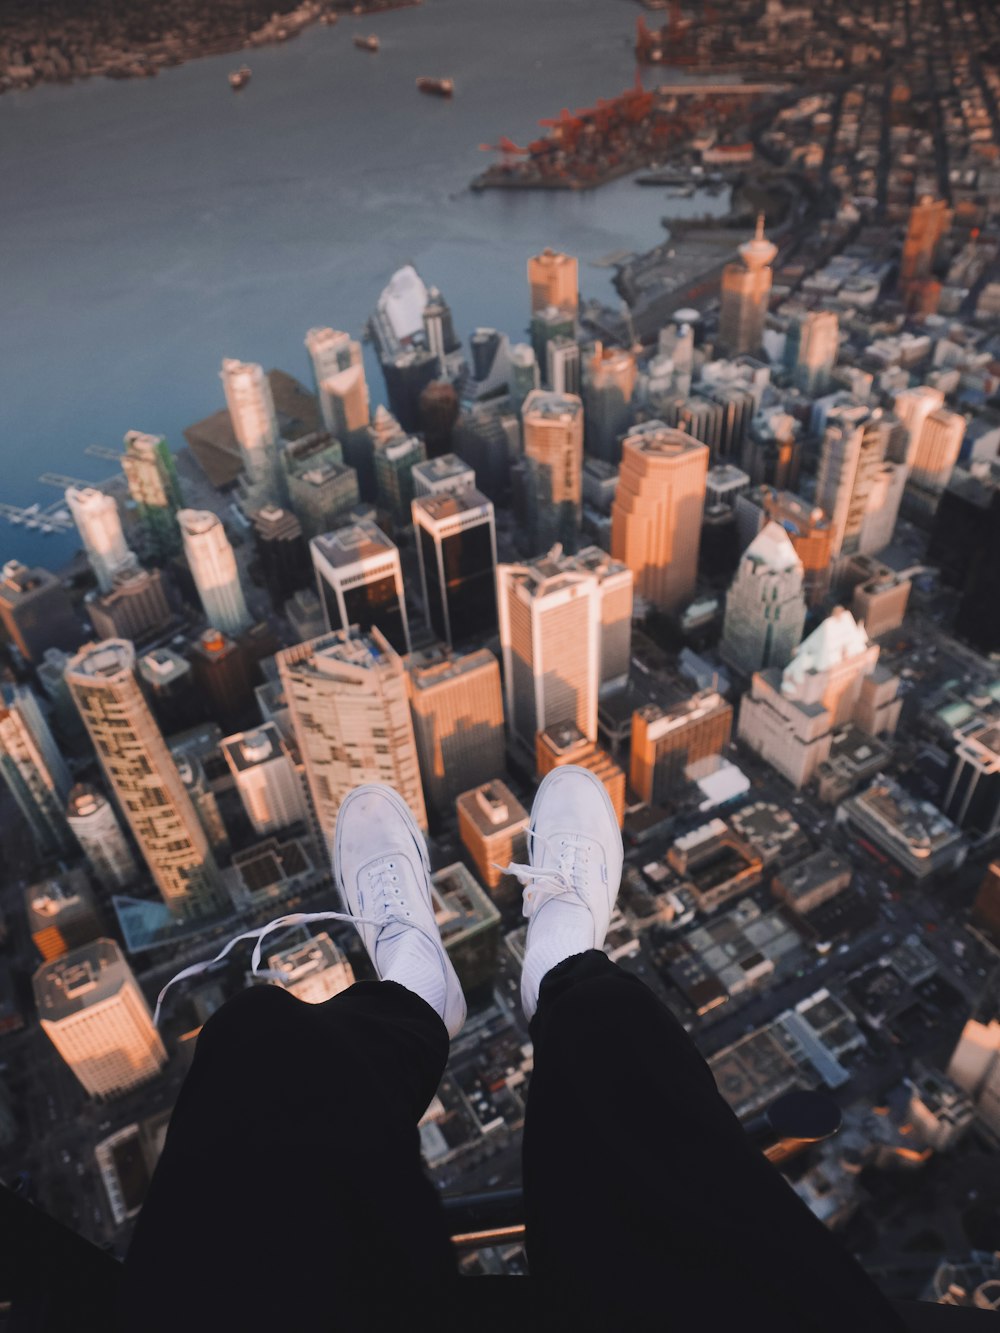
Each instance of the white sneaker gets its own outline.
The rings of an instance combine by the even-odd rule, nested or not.
[[[602,782],[591,771],[571,764],[553,769],[541,782],[534,801],[528,835],[530,865],[505,867],[525,884],[523,912],[528,922],[521,992],[523,1010],[529,1021],[535,1012],[541,976],[565,956],[603,946],[619,889],[624,858],[622,840],[614,808]],[[552,902],[585,909],[587,915],[577,911],[543,911]]]
[[[350,914],[380,978],[384,978],[386,955],[406,931],[415,930],[427,939],[442,973],[444,998],[439,1011],[451,1037],[459,1032],[466,1018],[466,1004],[458,977],[442,943],[431,903],[429,862],[425,840],[407,804],[389,785],[373,783],[353,788],[341,805],[337,816],[333,864],[346,911]]]

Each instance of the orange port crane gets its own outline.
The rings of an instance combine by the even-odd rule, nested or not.
[[[529,149],[518,146],[506,136],[502,136],[497,145],[483,144],[478,145],[481,151],[498,152],[502,154],[502,165],[507,166],[512,165],[515,157],[528,155]]]

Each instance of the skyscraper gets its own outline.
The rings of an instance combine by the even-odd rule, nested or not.
[[[547,367],[546,383],[551,392],[559,394],[571,394],[580,396],[582,387],[581,352],[579,345],[574,338],[560,335],[552,338],[546,343]]]
[[[960,590],[961,596],[955,628],[958,634],[983,652],[1000,651],[1000,550],[1000,466],[999,462],[974,463],[971,470],[956,467],[949,484],[940,499],[928,549],[928,561],[941,568],[943,582]]]
[[[413,474],[415,497],[446,494],[459,494],[465,490],[475,488],[475,474],[473,468],[455,454],[447,453],[414,465]]]
[[[652,704],[634,711],[632,724],[630,786],[646,804],[661,804],[684,785],[687,768],[694,763],[720,753],[730,740],[733,708],[714,690],[704,690],[675,706],[667,708]]]
[[[675,614],[694,595],[709,449],[682,431],[669,428],[659,421],[650,421],[634,428],[624,440],[619,484],[612,510],[612,555],[633,570],[636,592],[659,609]]]
[[[770,520],[746,550],[727,596],[723,633],[720,654],[724,661],[746,676],[767,667],[783,668],[790,660],[801,639],[806,613],[806,605],[803,590],[803,568],[789,537],[779,524]]]
[[[136,863],[110,802],[94,786],[87,784],[76,784],[70,792],[66,812],[68,823],[81,847],[94,874],[107,892],[120,891],[134,882],[138,873]]]
[[[251,618],[245,602],[235,557],[221,521],[214,513],[184,509],[177,514],[183,537],[185,554],[209,625],[231,635],[237,635],[249,626]]]
[[[496,537],[493,505],[477,490],[468,487],[457,494],[440,493],[420,496],[413,501],[412,508],[424,605],[431,626],[440,639],[450,645],[475,635],[494,632],[496,624]]]
[[[313,539],[310,546],[318,588],[328,628],[332,630],[347,629],[354,624],[364,631],[376,626],[397,652],[406,653],[410,650],[409,631],[399,553],[398,549],[374,523],[366,521]]]
[[[76,650],[83,636],[82,628],[75,617],[69,597],[60,580],[48,570],[40,567],[30,568],[15,560],[9,560],[0,571],[0,622],[9,640],[28,663],[37,664],[49,648]]]
[[[600,624],[598,673],[600,694],[624,685],[628,677],[631,658],[631,629],[633,609],[634,577],[631,570],[600,547],[591,545],[573,555],[563,557],[563,568],[591,575],[597,580]]]
[[[829,386],[831,373],[836,363],[839,350],[839,323],[837,314],[832,311],[809,311],[794,321],[787,337],[791,348],[786,348],[786,363],[789,359],[788,350],[792,352],[790,364],[795,384],[807,394],[814,396],[826,392]]]
[[[601,584],[596,574],[578,569],[557,550],[521,565],[498,565],[497,574],[500,633],[506,694],[506,715],[511,734],[533,756],[536,733],[555,723],[573,720],[590,740],[596,739],[597,704],[600,681],[601,621]]]
[[[894,732],[902,702],[897,696],[899,680],[877,665],[879,651],[848,610],[839,606],[798,648],[784,671],[769,667],[753,675],[751,690],[743,695],[739,716],[738,737],[798,788],[807,784],[830,752],[834,731],[852,722],[872,735]]]
[[[764,485],[759,492],[761,503],[761,527],[768,521],[776,522],[787,533],[803,566],[804,589],[807,605],[811,608],[821,604],[829,585],[831,560],[833,549],[833,529],[830,519],[818,505],[811,505],[795,494]],[[745,501],[741,496],[736,505],[738,520]]]
[[[549,307],[557,307],[575,313],[579,305],[578,263],[575,258],[546,247],[541,253],[528,259],[527,268],[532,314]]]
[[[343,450],[339,441],[325,434],[315,433],[302,438],[287,446],[281,456],[290,506],[300,521],[305,537],[310,538],[331,530],[359,501],[360,497],[357,473],[343,463]]]
[[[968,423],[962,415],[942,409],[938,409],[928,414],[921,430],[910,474],[910,482],[925,491],[939,496],[946,488],[957,461]]]
[[[86,645],[68,664],[66,677],[108,780],[166,905],[178,917],[196,916],[216,909],[223,897],[218,869],[195,811],[169,751],[144,698],[135,674],[135,654],[132,644],[121,639]]]
[[[533,348],[527,343],[516,343],[509,348],[510,373],[509,394],[513,410],[519,413],[525,400],[530,392],[540,387],[540,372]]]
[[[885,456],[885,435],[881,425],[881,413],[860,405],[845,405],[832,408],[829,412],[822,447],[816,490],[816,503],[830,516],[832,528],[832,555],[849,554],[862,550],[861,536],[867,510],[872,499],[872,489]]]
[[[242,500],[249,513],[268,504],[281,504],[284,498],[283,478],[279,458],[279,425],[270,384],[261,366],[227,358],[222,361],[221,376],[230,417],[243,460],[243,479]]]
[[[360,344],[346,333],[327,328],[315,328],[308,331],[305,342],[312,364],[317,395],[325,430],[342,441],[365,430],[370,420],[369,397]]]
[[[945,395],[938,389],[927,385],[921,385],[905,389],[895,395],[893,401],[893,413],[903,424],[907,433],[905,455],[902,459],[907,465],[912,467],[917,454],[920,439],[925,422],[930,414],[943,408]]]
[[[146,1001],[118,945],[111,939],[98,939],[40,967],[32,979],[40,1026],[90,1097],[103,1100],[119,1096],[157,1076],[168,1059]]]
[[[575,340],[576,326],[575,312],[552,304],[532,313],[530,324],[530,337],[537,364],[548,372],[549,360],[548,347],[551,342],[558,339]]]
[[[76,868],[55,878],[50,878],[32,885],[25,894],[25,907],[29,931],[36,949],[47,963],[95,940],[105,934],[97,904],[84,870]]]
[[[631,417],[631,404],[637,377],[635,357],[631,349],[608,347],[597,341],[592,354],[585,362],[583,393],[585,429],[585,447],[588,454],[617,464],[621,454],[620,438],[627,430]]]
[[[423,440],[415,435],[400,434],[395,439],[377,442],[374,455],[377,501],[379,508],[388,514],[395,530],[406,527],[411,521],[411,503],[414,497],[414,484],[412,473],[414,465],[426,460],[427,455]]]
[[[985,837],[990,837],[1000,831],[1000,725],[981,717],[966,724],[954,734],[955,747],[954,760],[941,810],[963,829],[973,830]]]
[[[104,593],[110,592],[119,574],[136,572],[138,561],[126,543],[117,504],[113,497],[94,488],[70,486],[65,492],[65,500],[75,521],[100,590]]]
[[[922,287],[933,278],[933,269],[941,241],[951,227],[952,213],[945,200],[935,200],[929,195],[924,195],[911,209],[899,270],[899,285],[908,307],[912,308],[919,303]]]
[[[124,437],[125,450],[122,460],[122,467],[143,528],[144,539],[148,553],[155,559],[165,559],[180,550],[181,538],[176,515],[184,502],[172,453],[165,438],[130,430]]]
[[[311,582],[312,571],[308,548],[299,519],[290,510],[267,506],[256,512],[254,519],[254,542],[263,580],[268,589],[275,610],[279,610],[288,598]]]
[[[403,661],[376,627],[369,632],[354,628],[332,632],[312,641],[282,650],[275,656],[305,770],[317,822],[324,838],[332,846],[337,813],[346,794],[356,786],[371,781],[388,783],[407,801],[420,827],[426,829],[427,823]]]
[[[561,395],[539,390],[531,393],[525,401],[522,413],[525,458],[529,481],[527,520],[529,542],[533,551],[545,550],[558,541],[568,550],[576,549],[582,511],[583,412],[581,400],[573,395]]]
[[[411,712],[424,793],[428,805],[441,816],[449,811],[456,796],[501,774],[505,769],[503,709],[498,661],[487,649],[479,649],[461,656],[439,647],[411,654],[407,661]]]
[[[755,353],[760,350],[771,289],[772,277],[771,263],[777,254],[777,247],[764,237],[764,215],[760,214],[754,238],[738,247],[742,263],[728,263],[723,270],[719,319],[719,340],[730,354]]]
[[[26,686],[0,683],[0,772],[31,831],[40,855],[69,855],[75,850],[73,838],[65,817],[65,802],[71,787],[70,775],[33,692]]]
[[[251,731],[230,736],[223,741],[221,748],[245,810],[257,834],[263,836],[307,820],[307,811],[302,784],[294,762],[275,723],[267,722]]]
[[[93,590],[84,598],[84,606],[94,632],[100,638],[127,638],[138,642],[151,635],[160,633],[169,625],[172,614],[168,600],[162,571],[156,568],[149,570],[136,566],[132,572],[123,572],[118,575],[110,592],[102,595]]]

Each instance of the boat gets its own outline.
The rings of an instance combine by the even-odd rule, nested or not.
[[[439,78],[419,77],[416,81],[417,88],[422,92],[447,98],[452,97],[454,90],[454,84],[452,78]]]
[[[354,36],[354,44],[357,48],[371,52],[378,52],[380,45],[379,39],[377,35],[363,35],[359,34]]]
[[[252,71],[248,66],[244,65],[235,71],[231,71],[228,76],[230,85],[235,92],[241,89],[250,81]]]

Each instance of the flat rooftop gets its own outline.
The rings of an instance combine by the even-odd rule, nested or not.
[[[469,653],[458,655],[443,647],[434,647],[409,654],[407,664],[413,686],[418,690],[427,690],[481,669],[498,666],[496,657],[487,649],[478,649]]]
[[[458,516],[477,509],[492,509],[492,504],[484,495],[470,485],[459,493],[439,493],[416,496],[413,503],[416,509],[422,511],[431,519],[437,521]]]
[[[364,521],[314,538],[309,545],[334,568],[344,568],[370,558],[397,552],[397,547],[373,522]]]
[[[33,976],[33,987],[39,1019],[56,1022],[112,998],[133,976],[118,946],[113,940],[99,939],[73,950],[63,957],[45,964]]]

